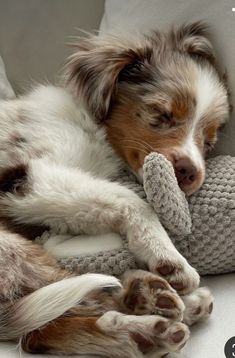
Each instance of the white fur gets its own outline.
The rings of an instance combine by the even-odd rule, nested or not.
[[[194,136],[195,134],[195,130],[194,126],[192,126],[184,143],[179,150],[182,155],[187,157],[190,158],[190,159],[197,169],[199,171],[203,171],[204,173],[204,167],[205,167],[203,158],[201,152],[200,152],[198,147],[195,142]]]
[[[214,84],[214,77],[212,77],[210,72],[205,68],[201,69],[198,65],[195,69],[197,73],[195,77],[196,93],[196,109],[195,116],[193,120],[189,121],[190,125],[188,130],[188,134],[183,145],[180,150],[183,154],[189,157],[194,164],[198,170],[204,171],[204,161],[201,153],[198,147],[195,142],[195,134],[197,133],[200,120],[203,114],[205,114],[208,108],[213,102],[215,98],[214,97],[218,94],[217,88]]]
[[[188,133],[183,144],[180,148],[177,148],[179,153],[184,156],[188,156],[198,170],[204,173],[205,169],[204,160],[202,154],[199,149],[195,141],[197,132],[203,129],[203,122],[202,120],[203,116],[207,114],[209,108],[214,108],[212,107],[216,104],[219,108],[220,102],[223,107],[226,100],[224,88],[218,78],[213,69],[206,67],[195,66],[194,71],[194,77],[196,100],[196,109],[194,118],[189,120]]]
[[[221,84],[213,69],[208,67],[202,67],[198,66],[195,68],[196,72],[195,76],[196,94],[196,110],[195,117],[193,122],[195,128],[198,123],[203,115],[207,112],[208,108],[213,105],[218,103],[219,98],[224,98],[224,89]]]
[[[13,339],[17,338],[34,330],[39,328],[58,317],[73,307],[77,306],[88,294],[94,290],[110,287],[111,288],[120,288],[121,284],[115,277],[98,274],[86,274],[84,275],[65,279],[44,287],[27,296],[19,301],[9,313],[9,320],[5,315],[3,319],[4,325],[0,323],[0,340]]]

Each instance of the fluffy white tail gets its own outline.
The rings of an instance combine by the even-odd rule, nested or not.
[[[70,278],[59,281],[44,287],[23,298],[18,302],[6,313],[0,317],[0,340],[9,340],[19,338],[23,335],[41,327],[47,323],[55,319],[73,307],[77,306],[90,292],[102,288],[113,287],[121,287],[120,282],[115,277],[98,274],[87,274]]]

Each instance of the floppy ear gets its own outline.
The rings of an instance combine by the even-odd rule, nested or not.
[[[77,50],[68,60],[66,68],[66,76],[68,84],[72,86],[76,93],[83,102],[89,113],[98,121],[104,120],[107,116],[111,103],[114,99],[117,91],[117,87],[119,76],[125,68],[130,68],[131,65],[135,66],[136,63],[148,61],[152,51],[150,42],[147,38],[141,37],[137,39],[121,39],[114,36],[90,36],[85,39],[81,39],[79,43],[75,45]]]
[[[185,52],[194,57],[199,58],[203,58],[207,60],[212,64],[216,63],[215,62],[215,55],[213,47],[211,43],[208,38],[208,26],[204,22],[195,22],[190,24],[186,24],[171,32],[171,39],[175,48],[180,51]]]

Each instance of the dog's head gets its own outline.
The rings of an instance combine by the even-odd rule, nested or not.
[[[78,44],[78,50],[69,60],[67,77],[70,84],[83,101],[90,115],[107,126],[107,136],[112,145],[119,154],[139,176],[141,176],[144,157],[152,151],[156,151],[165,155],[173,164],[179,185],[186,193],[190,194],[199,188],[203,182],[205,175],[205,167],[204,160],[205,156],[213,147],[217,139],[218,130],[228,117],[229,110],[227,89],[216,69],[216,61],[213,48],[207,36],[205,24],[199,23],[194,23],[189,25],[185,25],[168,33],[154,32],[144,36],[130,37],[124,38],[111,36],[103,37],[89,37]]]

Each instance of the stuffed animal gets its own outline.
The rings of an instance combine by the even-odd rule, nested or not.
[[[235,271],[235,158],[228,156],[219,156],[207,160],[207,172],[205,182],[199,191],[188,197],[180,190],[171,164],[162,154],[152,153],[145,158],[144,171],[144,185],[139,185],[131,174],[126,172],[119,178],[120,182],[133,190],[141,197],[146,199],[154,208],[160,220],[168,232],[176,247],[184,256],[198,271],[201,275],[222,273]],[[106,251],[101,251],[94,255],[59,259],[60,265],[72,271],[87,272],[99,272],[111,274],[118,276],[128,269],[138,268],[133,256],[128,250],[127,238],[123,238],[123,248]],[[51,234],[45,233],[41,240],[45,243]]]

